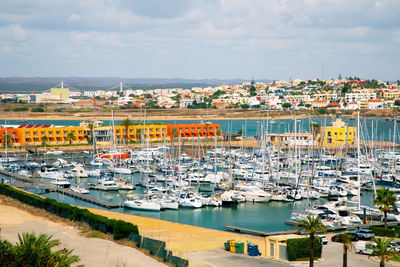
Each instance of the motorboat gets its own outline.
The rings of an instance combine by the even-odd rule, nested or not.
[[[94,189],[105,191],[115,191],[119,190],[119,187],[117,183],[113,180],[108,180],[102,179],[99,184],[93,186],[93,190]]]
[[[239,189],[241,194],[245,197],[246,201],[251,202],[268,202],[271,198],[271,194],[266,192],[258,187],[254,185],[246,184],[239,184],[236,186],[238,190]]]
[[[60,178],[52,178],[51,184],[61,188],[69,188],[70,186],[70,182],[66,179],[62,177],[58,177]]]
[[[179,194],[179,205],[186,208],[201,208],[202,206],[201,198],[197,196],[192,192],[183,192]]]
[[[132,174],[132,172],[129,168],[117,167],[112,167],[114,168],[110,168],[110,172],[111,171],[118,174]]]
[[[91,192],[88,189],[82,186],[81,187],[78,183],[78,185],[72,186],[70,188],[72,191],[77,193],[84,194],[88,194]]]
[[[228,190],[221,194],[221,195],[222,206],[235,206],[239,203],[247,201],[246,200],[246,198],[242,195],[240,191],[234,190]]]
[[[41,167],[41,170],[40,170],[36,173],[40,176],[38,177],[49,179],[54,179],[63,178],[64,174],[57,169],[58,168],[50,167]]]
[[[62,155],[65,153],[61,150],[51,150],[49,151],[48,151],[44,154],[51,155]]]
[[[95,170],[86,170],[86,172],[89,178],[90,177],[100,177],[101,173],[102,172],[98,169],[93,169]]]

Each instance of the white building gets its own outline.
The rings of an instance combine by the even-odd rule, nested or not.
[[[376,99],[377,97],[376,93],[374,92],[363,92],[359,93],[346,93],[345,96],[345,102],[347,103],[363,101],[367,101],[372,99]]]

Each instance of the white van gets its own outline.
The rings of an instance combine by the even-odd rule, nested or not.
[[[355,252],[361,254],[371,255],[373,251],[373,250],[366,245],[370,244],[374,244],[373,242],[365,241],[357,241],[355,245]]]

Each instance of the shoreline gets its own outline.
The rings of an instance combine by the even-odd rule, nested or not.
[[[272,110],[270,111],[262,110],[203,110],[205,109],[185,110],[173,109],[167,110],[150,110],[146,111],[146,121],[156,121],[177,120],[188,121],[199,120],[203,121],[212,120],[236,120],[283,119],[298,119],[324,117],[333,117],[340,113],[343,117],[352,117],[356,116],[356,111],[337,111],[333,110],[328,114],[315,114],[315,111],[306,113],[297,111],[280,111]],[[85,121],[96,120],[111,120],[111,112],[99,111],[91,112],[68,112],[64,113],[50,112],[37,113],[31,112],[7,112],[7,120],[19,120],[23,121],[46,120],[52,120],[56,121],[65,120]],[[133,121],[140,121],[144,119],[144,113],[140,110],[114,110],[114,120],[123,120],[127,118]],[[392,110],[363,110],[359,115],[370,117],[386,117],[394,115]]]

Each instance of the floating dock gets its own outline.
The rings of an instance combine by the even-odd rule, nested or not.
[[[103,207],[110,209],[115,208],[119,208],[123,206],[120,204],[100,200],[89,195],[73,192],[71,189],[61,188],[51,184],[41,182],[36,179],[27,177],[4,170],[0,170],[0,174],[10,177],[18,181],[23,182],[25,187],[40,188],[52,192],[57,192],[83,201]]]
[[[263,237],[276,235],[295,234],[299,233],[301,229],[300,228],[281,231],[275,232],[266,232],[234,226],[225,226],[225,229],[239,233],[248,234],[258,236],[263,236]],[[327,227],[327,231],[330,232],[341,231],[345,231],[349,229],[366,228],[370,227],[371,226],[384,226],[384,222],[371,222],[367,224],[347,225],[332,227]],[[285,223],[289,225],[297,225],[298,221],[289,220],[285,220]],[[399,225],[399,222],[387,222],[387,226]]]

